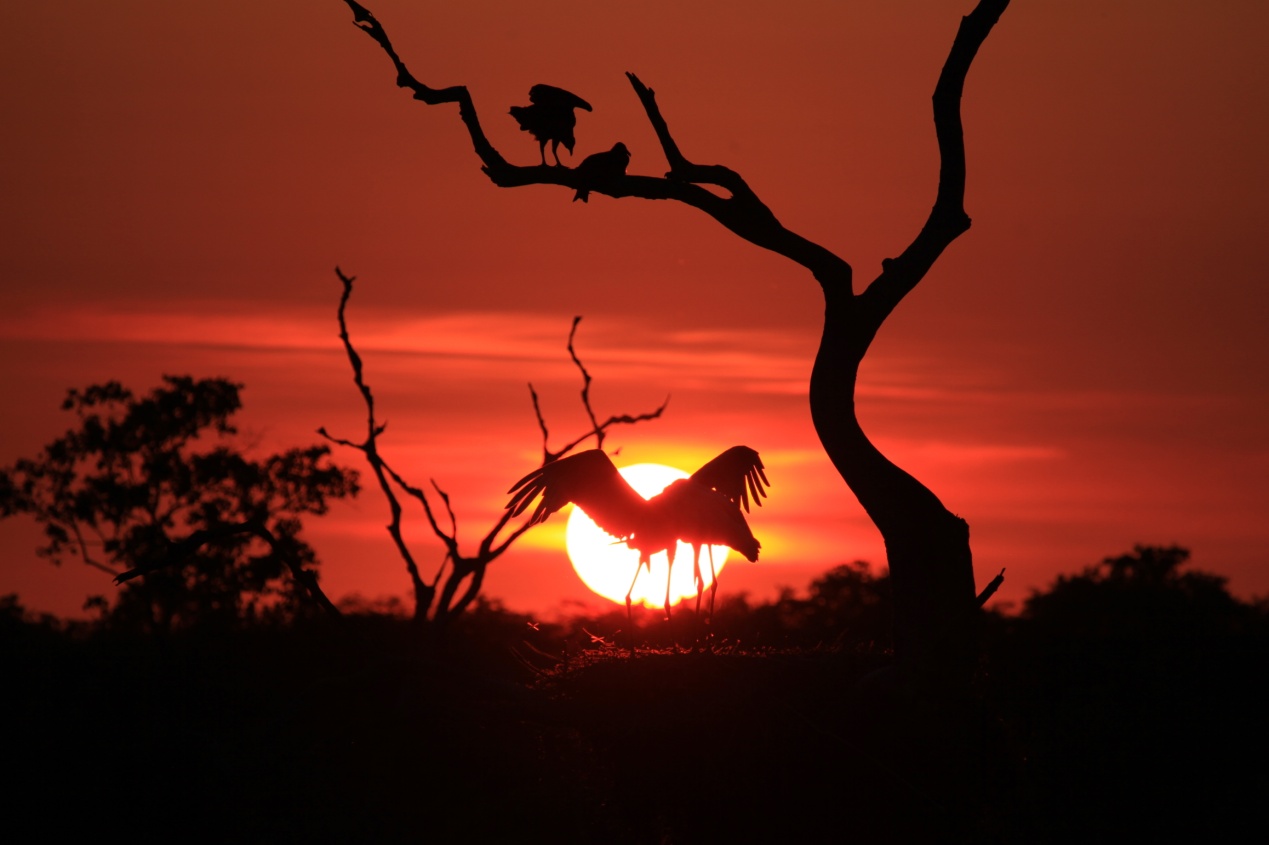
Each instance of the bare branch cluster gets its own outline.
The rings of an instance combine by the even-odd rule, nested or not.
[[[391,517],[387,530],[409,574],[415,597],[415,620],[422,622],[430,620],[439,626],[463,612],[479,595],[488,566],[510,547],[531,525],[528,520],[508,530],[513,514],[505,509],[477,544],[475,553],[464,553],[460,545],[457,520],[448,494],[432,478],[428,481],[444,509],[447,525],[442,524],[427,492],[401,476],[379,451],[379,440],[387,425],[377,420],[373,392],[365,380],[363,362],[352,341],[347,326],[346,310],[355,278],[335,269],[343,287],[338,312],[341,339],[353,372],[353,379],[362,397],[367,416],[366,436],[359,442],[331,435],[323,426],[317,432],[331,442],[361,452],[375,476],[389,506]],[[581,399],[592,428],[554,452],[548,446],[549,433],[534,386],[528,386],[543,439],[543,466],[562,457],[593,436],[601,448],[610,427],[658,419],[668,405],[668,399],[653,411],[634,415],[612,415],[600,423],[593,409],[589,392],[592,378],[575,351],[574,340],[580,317],[574,317],[568,340],[568,353],[584,378]],[[430,581],[422,576],[415,558],[402,533],[403,510],[398,491],[421,504],[432,534],[446,550],[439,568]]]
[[[421,84],[408,72],[373,13],[353,0],[347,0],[357,25],[383,48],[397,70],[397,83],[429,105],[455,101],[487,178],[502,187],[551,184],[608,196],[677,201],[701,210],[741,238],[790,259],[809,270],[825,294],[824,326],[809,388],[812,419],[826,453],[884,538],[896,594],[896,650],[935,675],[934,666],[953,666],[963,680],[972,664],[974,615],[977,611],[968,524],[945,508],[934,493],[883,455],[865,434],[856,415],[855,398],[859,367],[879,328],[896,306],[924,277],[945,249],[971,226],[964,205],[966,166],[960,103],[966,77],[976,54],[1010,0],[980,0],[962,20],[932,96],[933,116],[940,158],[939,180],[934,204],[924,225],[898,257],[883,261],[880,275],[861,293],[854,292],[851,266],[833,252],[785,228],[739,174],[724,166],[693,163],[679,148],[651,88],[631,72],[626,75],[658,139],[669,168],[661,178],[603,169],[597,176],[584,166],[512,166],[484,137],[469,91],[461,85],[437,91]]]

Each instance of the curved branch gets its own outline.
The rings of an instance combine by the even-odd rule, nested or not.
[[[425,599],[429,605],[434,588],[423,581],[416,562],[401,532],[401,507],[384,471],[391,473],[377,450],[377,439],[386,426],[376,422],[372,390],[364,381],[362,360],[353,345],[347,328],[346,310],[355,277],[346,275],[337,266],[335,271],[342,285],[342,291],[338,312],[341,340],[353,371],[354,382],[362,396],[366,408],[368,433],[365,441],[359,444],[330,435],[324,427],[317,429],[318,434],[336,444],[356,449],[364,454],[389,504],[392,519],[387,529],[406,566],[418,604]]]
[[[386,425],[376,420],[374,395],[364,378],[363,362],[352,341],[348,329],[346,312],[355,279],[336,267],[335,271],[343,287],[337,313],[341,340],[353,371],[353,381],[361,394],[366,410],[368,434],[362,443],[333,436],[323,426],[317,432],[331,443],[360,451],[370,465],[388,502],[392,520],[387,529],[409,573],[416,595],[415,620],[425,620],[436,599],[433,620],[439,624],[463,611],[476,597],[481,587],[486,568],[530,528],[532,523],[527,519],[499,540],[512,518],[512,511],[504,509],[493,526],[482,538],[476,556],[463,555],[460,551],[456,518],[449,495],[432,479],[432,488],[443,504],[449,523],[448,531],[442,526],[426,492],[409,482],[394,469],[378,450],[378,439]],[[601,444],[608,428],[618,424],[631,424],[658,418],[666,408],[668,399],[653,412],[634,415],[614,415],[599,423],[591,405],[589,391],[592,379],[575,349],[575,334],[582,317],[575,317],[568,338],[568,350],[570,357],[583,376],[582,401],[591,425],[588,431],[556,452],[549,451],[547,428],[536,392],[530,387],[535,411],[543,437],[543,465],[563,456],[590,437],[596,437]],[[420,503],[432,532],[446,549],[445,560],[431,585],[424,581],[401,529],[403,509],[395,487]],[[455,601],[459,585],[471,576],[463,594]],[[449,574],[441,581],[447,561],[451,566]]]
[[[663,178],[627,174],[594,180],[577,169],[559,165],[512,166],[491,144],[481,128],[470,93],[464,85],[435,90],[415,80],[392,46],[384,28],[369,10],[353,0],[344,0],[354,13],[354,24],[372,38],[390,58],[397,72],[397,86],[413,91],[414,98],[429,105],[456,102],[484,172],[495,185],[506,188],[534,185],[557,185],[576,190],[583,188],[615,198],[634,197],[656,200],[675,200],[700,210],[745,240],[781,255],[809,269],[822,286],[849,289],[851,266],[827,249],[784,228],[737,173],[721,165],[696,165],[680,153],[656,104],[654,94],[633,73],[627,73],[670,162],[671,172]],[[720,197],[699,185],[714,184],[731,192],[731,197]]]
[[[596,435],[598,448],[602,448],[604,437],[604,433],[600,428],[590,402],[590,389],[593,379],[576,353],[574,343],[577,327],[581,320],[581,316],[574,316],[567,343],[567,350],[571,359],[582,375],[583,385],[581,392],[581,400]]]
[[[690,162],[680,151],[672,136],[655,100],[655,92],[642,83],[634,73],[627,71],[626,75],[641,102],[657,136],[671,169],[665,178],[701,184],[713,184],[730,191],[733,197],[754,205],[754,210],[774,217],[739,174],[723,165],[700,165]]]
[[[898,258],[883,260],[883,273],[858,297],[861,308],[860,326],[870,340],[891,311],[918,284],[945,249],[961,234],[970,229],[971,221],[964,208],[966,166],[961,113],[961,101],[965,80],[975,56],[1008,4],[1010,0],[981,0],[972,12],[963,18],[933,93],[933,116],[940,157],[940,174],[935,202],[925,223],[913,241]]]
[[[370,11],[353,0],[344,0],[354,13],[354,24],[376,41],[392,61],[397,73],[396,83],[399,87],[411,89],[415,98],[429,105],[454,102],[459,105],[460,117],[467,127],[477,154],[481,159],[487,171],[511,167],[486,138],[482,129],[469,93],[465,86],[453,86],[442,89],[433,89],[421,83],[413,77],[392,46],[385,30]]]
[[[549,433],[541,408],[539,397],[532,384],[528,384],[535,413],[543,439],[543,454],[542,467],[568,454],[579,445],[591,437],[596,437],[597,448],[602,448],[609,428],[621,424],[629,425],[658,419],[668,406],[669,396],[653,411],[635,415],[619,414],[610,415],[603,423],[599,422],[591,404],[589,392],[593,379],[575,351],[574,341],[577,327],[583,318],[575,315],[568,338],[567,350],[573,362],[583,377],[581,400],[592,427],[587,431],[558,450],[552,451],[549,447]]]

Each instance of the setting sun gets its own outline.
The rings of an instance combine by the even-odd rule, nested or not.
[[[566,542],[568,555],[577,574],[593,592],[623,605],[638,564],[640,554],[604,531],[579,507],[575,507],[567,523]],[[658,464],[636,464],[618,470],[623,478],[645,499],[649,499],[676,480],[689,477],[688,472]],[[632,602],[652,608],[664,607],[668,564],[667,553],[661,552],[651,556],[651,571],[641,570],[631,593]],[[670,588],[670,603],[676,605],[681,599],[697,596],[697,588],[693,575],[691,544],[680,541],[677,546]],[[709,562],[712,553],[714,574],[720,572],[730,551],[727,546],[717,545],[701,548],[701,570],[706,590],[713,582]]]

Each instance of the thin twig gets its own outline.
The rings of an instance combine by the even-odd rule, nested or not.
[[[574,341],[578,325],[583,317],[575,315],[568,337],[567,350],[573,362],[583,377],[583,385],[581,391],[581,400],[592,426],[592,430],[596,432],[597,448],[603,448],[604,433],[600,428],[591,405],[589,393],[592,380],[591,376],[575,352]]]
[[[317,430],[319,434],[337,444],[354,448],[362,452],[370,465],[389,504],[392,519],[387,529],[407,569],[416,595],[416,613],[421,602],[425,613],[434,592],[434,587],[425,583],[419,573],[418,567],[401,531],[401,506],[393,492],[377,449],[377,439],[387,426],[376,423],[372,390],[364,381],[362,360],[353,345],[347,328],[346,310],[355,277],[346,276],[337,266],[335,271],[342,284],[342,292],[338,310],[340,336],[353,371],[354,383],[361,394],[367,411],[367,438],[359,445],[345,439],[335,438],[328,434],[324,427]]]
[[[338,312],[341,339],[353,370],[354,382],[362,396],[367,412],[367,437],[362,443],[335,437],[322,428],[317,431],[330,442],[362,452],[379,482],[391,510],[391,521],[387,528],[411,576],[416,596],[415,619],[424,619],[431,612],[433,622],[440,624],[460,613],[478,597],[488,566],[529,529],[531,525],[527,519],[503,536],[511,520],[511,512],[505,509],[480,541],[476,555],[464,555],[460,549],[456,514],[450,497],[434,478],[428,480],[444,505],[450,530],[442,528],[425,492],[402,477],[378,451],[378,438],[386,428],[376,420],[373,393],[364,380],[363,362],[352,343],[347,326],[346,311],[354,279],[335,268],[343,287]],[[580,317],[575,317],[570,330],[567,347],[571,359],[583,377],[581,399],[592,428],[557,452],[549,450],[549,432],[536,390],[529,386],[535,412],[543,438],[543,465],[562,457],[590,437],[595,437],[601,445],[608,428],[620,424],[631,424],[658,418],[666,408],[669,398],[653,412],[634,415],[613,415],[601,423],[593,411],[589,391],[593,379],[576,351],[575,338]],[[433,581],[429,585],[420,577],[412,552],[405,543],[401,529],[403,510],[395,490],[399,490],[420,503],[432,532],[445,548],[446,553]],[[465,580],[466,585],[460,596],[459,588]]]

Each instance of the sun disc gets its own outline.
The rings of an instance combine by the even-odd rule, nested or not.
[[[617,603],[624,604],[638,565],[639,553],[605,532],[579,507],[574,507],[566,528],[566,548],[574,569],[586,586],[596,593]],[[664,551],[651,556],[651,572],[641,568],[631,594],[632,602],[652,608],[661,608],[665,605],[668,558]],[[689,477],[688,473],[660,464],[637,464],[618,470],[623,477],[646,500],[676,480]],[[670,603],[676,605],[681,599],[698,596],[692,565],[693,551],[690,543],[678,542],[670,584]],[[710,561],[712,555],[714,575],[722,569],[730,549],[724,545],[703,546],[700,553],[700,567],[705,590],[712,584]]]

